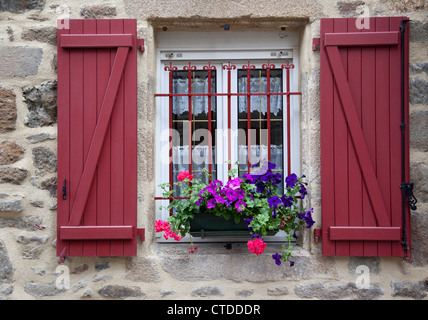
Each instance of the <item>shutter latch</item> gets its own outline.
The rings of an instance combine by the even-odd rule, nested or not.
[[[64,179],[64,184],[62,188],[63,194],[62,196],[63,200],[66,200],[66,179]]]
[[[140,51],[143,52],[145,51],[144,40],[145,39],[137,39],[137,47],[140,47]]]

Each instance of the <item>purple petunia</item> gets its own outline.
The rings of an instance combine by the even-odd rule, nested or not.
[[[307,211],[303,213],[298,213],[298,217],[304,221],[306,223],[307,227],[307,228],[311,228],[312,226],[315,222],[312,218],[313,207]]]
[[[279,267],[281,264],[281,260],[282,256],[280,254],[276,253],[277,254],[273,254],[272,257],[275,261],[275,262]]]
[[[246,206],[245,202],[241,200],[238,200],[235,204],[236,209],[240,212],[244,210],[245,210],[245,206]]]
[[[272,197],[267,200],[270,208],[274,210],[276,210],[278,206],[278,205],[282,203],[278,196],[274,196]]]
[[[284,194],[281,198],[282,202],[285,207],[291,207],[293,204],[293,197],[291,196],[287,196]]]
[[[214,208],[216,203],[216,201],[214,198],[207,201],[207,208],[210,209]]]
[[[297,175],[293,173],[291,174],[290,175],[286,177],[285,181],[286,183],[286,187],[288,187],[293,188],[298,180]]]

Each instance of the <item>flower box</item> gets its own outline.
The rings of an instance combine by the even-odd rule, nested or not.
[[[190,223],[190,235],[196,237],[206,238],[223,237],[232,238],[239,237],[245,237],[250,238],[251,234],[249,230],[246,222],[242,220],[237,223],[232,219],[226,220],[225,218],[218,216],[214,214],[206,213],[201,213],[193,215],[195,216]],[[273,235],[277,232],[273,231],[269,231],[267,235]]]
[[[294,263],[291,259],[292,242],[296,237],[296,231],[305,224],[309,229],[315,222],[312,218],[312,209],[304,210],[298,202],[307,194],[305,182],[294,173],[285,178],[285,187],[282,191],[278,187],[283,177],[278,173],[274,172],[275,164],[269,162],[259,163],[252,166],[250,173],[243,174],[242,178],[235,176],[237,169],[229,170],[229,179],[225,182],[213,180],[207,174],[205,182],[198,179],[193,179],[193,175],[186,171],[181,172],[177,177],[178,182],[176,184],[181,190],[181,196],[174,199],[174,189],[167,183],[159,185],[164,190],[163,199],[173,199],[165,209],[174,213],[168,217],[168,221],[157,220],[155,224],[156,233],[163,230],[165,239],[172,238],[178,242],[186,233],[190,235],[191,247],[187,250],[193,254],[198,248],[193,246],[192,236],[204,238],[217,237],[248,237],[247,245],[249,250],[257,255],[262,254],[267,245],[263,241],[264,236],[273,235],[281,230],[285,232],[285,240],[288,244],[283,244],[283,250],[282,254],[275,253],[272,257],[277,265],[281,265],[281,261],[288,261],[291,267]]]

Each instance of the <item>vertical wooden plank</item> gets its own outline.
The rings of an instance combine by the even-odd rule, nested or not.
[[[110,225],[110,182],[110,125],[107,130],[98,163],[97,174],[97,204],[97,225]],[[111,71],[110,49],[98,49],[97,56],[97,114],[100,115],[100,110],[106,90]],[[97,240],[97,256],[110,256],[110,240]],[[97,34],[110,34],[110,20],[98,19],[97,22]],[[111,50],[115,51],[118,49],[114,48]]]
[[[400,227],[402,224],[402,200],[401,189],[397,186],[401,186],[401,174],[402,170],[401,163],[401,142],[401,128],[401,67],[401,42],[399,46],[390,47],[390,58],[389,62],[390,78],[389,87],[390,85],[390,141],[393,142],[390,146],[390,152],[391,164],[390,169],[391,183],[390,187],[391,197],[391,219],[393,228],[395,226]],[[390,20],[389,30],[392,31],[399,30],[403,17],[392,17]],[[392,242],[392,256],[403,256],[404,253],[402,247],[399,242]]]
[[[84,90],[83,67],[83,49],[76,49],[74,50],[70,50],[70,82],[70,184],[70,203],[72,208],[75,202],[75,197],[83,170],[84,166],[84,152],[83,148],[84,140],[83,134],[84,130],[83,125],[83,100]],[[77,256],[81,256],[83,252],[83,248],[82,241],[72,241],[70,244],[70,255]],[[77,34],[83,33],[83,20],[79,20],[70,20],[70,33]]]
[[[97,82],[97,78],[96,49],[89,48],[83,50],[84,78],[84,93],[83,97],[84,101],[84,116],[83,120],[84,124],[84,159],[86,164],[87,157],[94,133],[97,121],[97,92],[96,88]],[[95,174],[86,204],[83,216],[83,225],[88,226],[92,226],[96,225],[97,199],[97,179]],[[96,256],[96,240],[85,240],[83,243],[83,256]],[[96,20],[89,19],[83,21],[84,33],[87,34],[96,34]]]
[[[376,159],[375,122],[376,115],[375,112],[375,107],[376,103],[375,98],[375,47],[363,47],[362,50],[362,123],[363,131],[369,152],[373,165],[376,171]],[[373,208],[370,199],[367,186],[364,181],[363,186],[363,226],[376,226],[376,222]],[[377,256],[377,243],[373,241],[364,241],[364,256]],[[375,18],[370,18],[370,29],[362,29],[362,32],[373,32],[375,29],[376,22]]]
[[[69,89],[70,81],[70,51],[58,45],[57,61],[58,87],[58,115],[57,158],[58,161],[57,176],[57,256],[61,255],[63,249],[66,248],[66,254],[68,255],[70,251],[69,245],[69,241],[62,241],[59,232],[61,226],[67,225],[70,214],[70,201],[69,190],[66,199],[63,199],[63,192],[64,180],[68,181],[66,187],[69,189],[69,185],[70,177],[69,172],[70,158],[70,136],[69,132],[70,128],[70,93]],[[57,43],[60,44],[61,34],[69,34],[69,29],[57,29]]]
[[[362,192],[363,185],[361,170],[358,160],[355,147],[352,139],[350,135],[348,135],[349,183],[349,226],[363,226],[363,212],[362,203],[363,205]],[[361,122],[361,104],[362,66],[361,47],[348,47],[348,80],[354,103],[357,113],[360,124]],[[363,241],[350,241],[350,256],[363,256]],[[357,18],[350,18],[348,21],[348,32],[361,32],[361,29],[356,26]]]
[[[389,54],[390,46],[380,46],[376,48],[376,146],[377,178],[381,187],[382,194],[388,213],[390,213],[390,141],[389,137],[390,125],[390,116],[389,112],[390,106],[390,93]],[[380,241],[378,244],[378,254],[381,256],[391,256],[391,243],[388,241]],[[389,18],[385,17],[378,17],[376,23],[376,31],[389,31]],[[382,226],[378,222],[378,226]]]
[[[335,173],[334,175],[335,195],[335,226],[349,226],[349,199],[348,195],[349,191],[348,168],[348,136],[349,134],[345,114],[336,84],[334,87],[334,95],[333,99],[334,107],[334,166]],[[349,241],[340,241],[336,243],[336,255],[343,256],[349,256]],[[347,32],[347,19],[334,19],[334,33],[340,33]],[[345,74],[347,73],[347,57],[348,49],[345,47],[340,47],[339,51]]]
[[[134,45],[128,53],[128,57],[123,77],[124,89],[124,141],[124,148],[125,152],[124,161],[124,225],[130,225],[137,226],[137,49]],[[135,236],[134,239],[125,241],[124,255],[129,256],[135,256],[137,252],[137,239]],[[136,37],[136,20],[127,18],[124,22],[124,33],[128,33],[132,34]]]
[[[333,19],[321,19],[321,25],[320,66],[321,70],[320,75],[320,116],[321,126],[320,130],[321,136],[321,177],[322,181],[321,186],[322,198],[321,196],[322,206],[322,223],[323,233],[322,240],[323,254],[327,256],[332,256],[336,254],[335,246],[335,242],[330,240],[327,233],[329,226],[334,225],[335,198],[334,173],[334,147],[333,143],[334,135],[333,100],[334,85],[333,76],[323,42],[322,34],[333,32]]]
[[[405,95],[404,99],[405,105],[405,112],[404,110],[405,118],[405,123],[408,125],[409,123],[409,36],[411,28],[411,23],[407,22],[405,37],[404,60],[404,70],[405,68],[404,81]],[[405,133],[405,174],[408,182],[410,178],[410,174],[409,141],[409,125]],[[406,227],[408,239],[408,247],[412,248],[411,247],[411,239],[410,209],[408,205],[406,208]],[[407,256],[411,259],[411,251],[407,252]],[[408,16],[403,18],[408,20]]]
[[[124,175],[124,139],[123,135],[124,127],[123,104],[123,78],[120,83],[116,96],[115,104],[112,113],[110,122],[111,134],[111,225],[123,225],[124,216],[123,205],[123,189],[124,185],[123,181]],[[111,256],[123,256],[123,240],[111,240]],[[123,20],[119,19],[115,19],[111,21],[111,28],[110,32],[113,34],[123,34]],[[116,54],[111,54],[111,60],[112,66]]]

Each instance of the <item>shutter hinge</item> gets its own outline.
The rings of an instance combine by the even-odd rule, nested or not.
[[[140,51],[143,52],[145,51],[144,39],[137,39],[137,47],[140,47]]]
[[[317,244],[322,236],[322,229],[314,229],[314,240]]]
[[[137,237],[139,236],[141,237],[140,240],[142,242],[146,241],[145,240],[145,229],[143,228],[137,228]]]
[[[317,51],[320,45],[320,38],[313,38],[312,41],[312,51]]]

